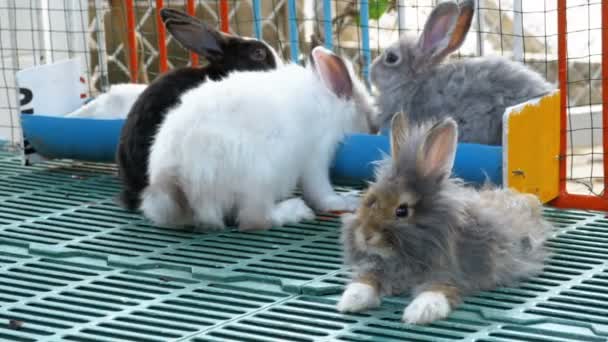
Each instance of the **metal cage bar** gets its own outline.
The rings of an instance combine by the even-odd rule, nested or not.
[[[602,40],[601,38],[602,46],[602,82],[602,127],[603,149],[603,162],[604,190],[602,194],[603,199],[608,201],[608,193],[606,189],[608,189],[608,131],[607,124],[608,126],[608,105],[606,102],[608,99],[608,0],[602,0],[602,16],[601,20],[602,24]]]
[[[131,82],[137,83],[138,79],[138,65],[137,46],[136,27],[134,5],[134,1],[126,1],[125,3],[127,19],[127,36],[129,47],[129,65]]]
[[[325,45],[326,48],[331,49],[333,48],[333,34],[332,19],[332,15],[331,0],[323,0],[323,18]]]
[[[557,207],[608,211],[608,194],[605,188],[601,196],[573,194],[568,193],[567,188],[567,147],[568,131],[567,127],[568,117],[568,87],[567,12],[566,0],[557,0],[558,6],[558,69],[560,93],[561,93],[560,130],[559,197],[550,203]],[[601,5],[602,11],[602,85],[603,110],[602,115],[603,124],[602,135],[603,139],[604,157],[603,163],[604,175],[604,186],[608,186],[608,180],[606,177],[608,169],[608,158],[606,158],[608,143],[608,129],[605,127],[608,122],[608,105],[606,101],[608,98],[608,67],[608,0],[603,0]]]
[[[166,36],[165,27],[163,23],[162,19],[160,15],[160,11],[164,5],[164,0],[156,0],[156,23],[158,35],[157,39],[158,43],[159,61],[159,68],[161,73],[168,70],[168,59],[166,43]]]
[[[559,82],[561,107],[560,116],[560,133],[561,137],[560,142],[560,161],[559,165],[560,181],[559,187],[560,197],[567,194],[566,189],[567,159],[566,161],[567,145],[567,115],[568,93],[568,86],[567,81],[568,77],[567,54],[567,17],[566,0],[558,0],[558,74]]]
[[[226,33],[230,31],[229,9],[229,7],[228,0],[220,0],[219,15],[220,13],[220,30]]]
[[[369,27],[369,0],[360,0],[360,23],[362,44],[362,54],[363,58],[362,73],[366,83],[369,84],[369,69],[371,62],[371,57]]]
[[[255,35],[257,39],[262,39],[263,33],[263,25],[261,11],[261,0],[252,0],[252,6],[254,21],[254,27]]]
[[[293,62],[298,62],[299,56],[299,49],[298,28],[296,6],[296,0],[288,0],[288,6],[289,26],[290,46],[291,58]]]

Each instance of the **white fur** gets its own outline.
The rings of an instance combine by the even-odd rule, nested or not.
[[[353,211],[359,206],[360,200],[360,196],[350,193],[342,194],[338,196],[328,198],[322,205],[326,210],[331,211],[339,211],[343,210],[348,211]]]
[[[427,324],[439,319],[447,317],[451,310],[449,302],[447,298],[443,293],[436,291],[426,291],[419,294],[405,309],[402,320],[407,323],[414,324]]]
[[[288,64],[281,68],[265,72],[245,72],[233,73],[220,82],[207,82],[185,93],[181,99],[181,104],[169,112],[158,133],[151,150],[149,166],[150,185],[145,193],[169,183],[179,184],[193,210],[195,224],[216,223],[236,207],[240,228],[269,228],[272,224],[272,211],[278,199],[285,198],[293,192],[298,182],[302,185],[304,198],[311,207],[320,210],[352,210],[354,206],[352,196],[340,196],[333,191],[328,173],[336,146],[346,133],[367,131],[368,127],[354,101],[341,100],[328,90],[313,71],[294,64]],[[146,203],[151,197],[144,195],[142,209],[145,215],[155,221],[158,217]],[[176,215],[159,210],[171,218]]]
[[[374,288],[367,284],[354,282],[348,285],[343,293],[341,298],[337,305],[337,310],[341,312],[359,312],[368,309],[380,306],[381,301],[379,296]]]
[[[169,193],[160,188],[154,188],[144,194],[146,200],[142,204],[142,209],[149,213],[149,218],[157,224],[160,225],[186,225],[190,223],[192,214],[183,210],[173,199]],[[215,226],[209,227],[210,228],[218,228]],[[211,225],[211,222],[207,225]]]
[[[136,84],[127,83],[112,85],[109,90],[73,112],[66,115],[66,117],[96,118],[103,119],[116,119],[125,118],[133,105],[139,96],[147,86],[146,84]]]
[[[292,198],[278,203],[273,209],[271,216],[273,225],[277,226],[281,226],[290,223],[294,223],[298,222],[302,220],[309,220],[314,218],[315,216],[314,212],[309,208],[301,198]]]

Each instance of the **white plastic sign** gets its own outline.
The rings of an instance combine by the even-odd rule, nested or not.
[[[62,116],[82,106],[84,100],[81,95],[83,91],[83,84],[81,80],[81,68],[79,60],[77,58],[50,64],[36,66],[16,72],[16,80],[19,88],[20,98],[20,108],[22,113],[31,114],[38,114],[58,116]]]

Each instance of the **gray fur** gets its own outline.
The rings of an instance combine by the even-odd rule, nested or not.
[[[460,295],[511,284],[541,272],[546,254],[544,243],[552,226],[542,218],[540,202],[533,197],[508,190],[488,187],[478,190],[466,186],[458,179],[450,178],[448,173],[432,173],[427,177],[421,175],[417,157],[420,147],[427,139],[429,124],[410,127],[399,150],[399,155],[382,161],[377,170],[377,181],[371,185],[367,193],[380,199],[395,198],[408,194],[408,198],[417,198],[410,207],[413,212],[409,218],[386,217],[381,212],[389,202],[370,202],[383,208],[368,207],[354,215],[344,216],[342,235],[346,264],[353,267],[355,279],[362,276],[371,277],[378,280],[381,296],[409,292],[414,296],[436,284],[448,285],[457,288]],[[375,231],[381,232],[383,239],[383,248],[369,244],[363,248],[356,241],[356,236],[370,227],[370,223],[376,225]],[[453,125],[456,131],[456,124],[448,118]],[[394,213],[392,209],[384,212]]]
[[[423,52],[421,47],[422,35],[420,39],[406,35],[384,51],[371,65],[371,80],[379,92],[378,104],[381,111],[380,120],[386,125],[394,113],[404,111],[415,121],[451,116],[458,122],[460,141],[464,142],[497,145],[502,145],[502,118],[506,108],[549,93],[554,87],[538,74],[523,64],[500,57],[481,57],[452,62],[442,63],[446,56],[458,49],[460,43],[446,47],[438,42],[439,48],[445,48],[440,51]],[[390,52],[400,57],[399,62],[393,65],[387,64],[385,59]],[[437,12],[441,7],[454,6],[455,1],[445,1],[436,6],[433,12]],[[474,0],[461,2],[460,7],[469,6],[472,12]],[[449,37],[453,30],[446,33]],[[464,30],[466,36],[467,26]]]

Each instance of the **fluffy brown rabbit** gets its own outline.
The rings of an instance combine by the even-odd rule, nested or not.
[[[552,227],[542,216],[542,205],[535,196],[510,190],[486,186],[480,190],[465,186],[460,180],[450,177],[456,150],[458,130],[456,122],[449,117],[437,122],[410,126],[404,114],[396,114],[391,121],[391,157],[380,163],[377,172],[377,181],[367,190],[361,206],[356,213],[343,216],[342,240],[347,264],[353,268],[354,277],[345,290],[337,306],[340,312],[357,312],[380,305],[381,297],[409,292],[413,299],[405,309],[402,321],[423,325],[446,317],[465,295],[514,283],[541,271],[546,253],[544,243]]]

